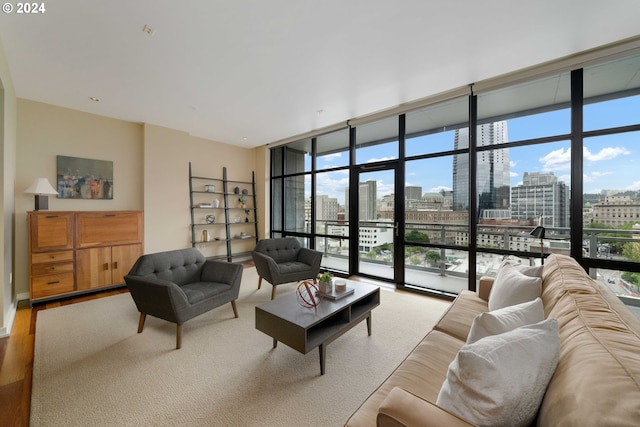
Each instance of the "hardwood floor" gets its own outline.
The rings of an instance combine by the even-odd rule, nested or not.
[[[35,305],[32,309],[27,301],[21,301],[18,307],[10,336],[0,340],[0,426],[5,427],[29,426],[34,347],[36,319],[39,311],[57,307],[129,292],[126,286],[97,293],[84,295]]]

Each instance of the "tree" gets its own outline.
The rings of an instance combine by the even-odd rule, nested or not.
[[[431,250],[426,253],[425,258],[425,262],[427,262],[432,267],[436,265],[441,259],[439,251]]]
[[[405,239],[407,242],[424,243],[429,243],[429,236],[426,234],[416,230],[411,230],[405,234]]]

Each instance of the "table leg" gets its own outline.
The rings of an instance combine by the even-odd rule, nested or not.
[[[276,348],[277,346],[278,341],[274,338],[273,339],[273,348]]]
[[[368,336],[371,336],[371,319],[372,321],[371,315],[371,311],[366,319],[368,334]]]
[[[319,349],[319,355],[320,365],[321,375],[325,375],[325,363],[326,349],[326,345],[324,344],[320,344]]]

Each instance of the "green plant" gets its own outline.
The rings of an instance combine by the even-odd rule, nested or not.
[[[326,272],[321,272],[317,277],[318,281],[323,282],[331,282],[333,278],[333,277],[330,273]]]
[[[245,205],[246,203],[246,199],[244,195],[243,195],[239,197],[238,201],[241,205]]]

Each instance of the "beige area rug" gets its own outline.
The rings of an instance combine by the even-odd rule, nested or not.
[[[175,350],[175,325],[152,317],[147,317],[144,332],[137,334],[138,313],[129,293],[38,312],[37,318],[30,426],[340,426],[385,379],[432,327],[449,304],[445,301],[412,294],[382,289],[380,306],[374,309],[372,317],[372,337],[367,336],[366,321],[327,346],[326,373],[320,376],[318,350],[303,355],[281,343],[273,350],[271,338],[255,329],[255,306],[269,300],[272,287],[267,284],[258,291],[255,267],[244,270],[238,306],[239,318],[235,320],[230,303],[184,323],[182,350]],[[279,285],[278,295],[294,291],[295,284]]]

